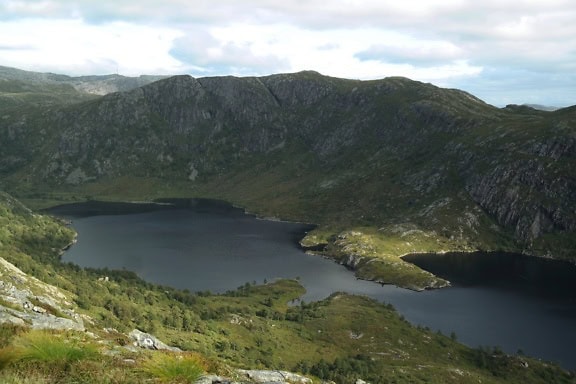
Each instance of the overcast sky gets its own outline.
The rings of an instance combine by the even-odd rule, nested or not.
[[[496,106],[527,103],[560,106],[576,105],[576,0],[252,0],[95,0],[0,0],[0,64],[28,70],[78,75],[117,73],[130,76],[145,74],[190,74],[197,77],[224,75],[246,76],[312,70],[331,76],[358,79],[369,79],[402,76],[440,86],[463,89]]]

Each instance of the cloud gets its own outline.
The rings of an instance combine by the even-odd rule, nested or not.
[[[574,93],[567,90],[568,86],[576,87],[574,75],[576,68],[576,5],[573,0],[356,0],[257,0],[247,1],[229,0],[209,1],[169,0],[118,0],[112,1],[76,0],[2,0],[0,4],[0,64],[74,74],[95,72],[102,73],[115,71],[116,65],[123,74],[156,73],[173,73],[258,75],[312,69],[333,76],[367,79],[396,75],[463,88],[472,92],[494,95],[484,84],[490,84],[514,87],[523,87],[523,80],[530,79],[535,97],[546,97],[543,90],[564,96],[565,103],[573,101]],[[503,81],[510,76],[517,77],[516,81]]]
[[[136,75],[143,73],[172,73],[180,71],[180,63],[168,54],[173,40],[182,35],[181,32],[166,28],[156,28],[119,22],[110,23],[103,27],[86,25],[80,20],[43,20],[27,19],[27,20],[0,23],[0,46],[11,49],[0,49],[1,64],[33,70],[49,71],[79,75],[112,73],[118,70],[123,74]]]
[[[3,51],[20,51],[33,50],[35,46],[28,44],[13,44],[7,43],[5,44],[0,44],[0,52]]]
[[[290,72],[313,69],[327,75],[352,78],[372,79],[390,76],[404,76],[427,81],[448,77],[475,74],[482,69],[470,65],[464,60],[454,60],[450,62],[437,62],[432,65],[419,67],[408,61],[385,62],[377,60],[359,59],[360,53],[369,50],[377,41],[394,41],[407,40],[404,36],[395,32],[376,29],[361,29],[307,30],[290,25],[268,25],[248,26],[241,23],[225,27],[215,28],[211,32],[214,39],[225,45],[230,44],[241,47],[249,45],[253,53],[259,55],[267,54],[277,58]]]
[[[486,67],[482,72],[481,76],[472,76],[456,80],[450,79],[438,82],[440,86],[472,90],[476,96],[494,105],[502,107],[508,104],[517,104],[530,103],[560,107],[565,107],[576,104],[576,96],[574,92],[574,84],[576,84],[576,73],[567,75],[528,71],[509,67]]]
[[[372,45],[367,49],[357,53],[355,57],[362,61],[373,60],[390,63],[410,63],[416,66],[426,66],[441,65],[464,59],[464,53],[461,48],[449,42],[403,39],[403,41],[395,41],[391,43]]]
[[[265,73],[286,71],[290,69],[286,61],[274,55],[256,51],[252,42],[219,40],[208,31],[200,28],[188,32],[186,35],[175,40],[173,46],[169,52],[173,57],[189,66],[190,72],[201,74],[220,74],[224,73],[232,75],[256,75]]]

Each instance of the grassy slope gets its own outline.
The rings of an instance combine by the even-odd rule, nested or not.
[[[516,383],[573,382],[575,378],[554,366],[523,357],[509,357],[496,350],[472,350],[445,336],[411,326],[391,308],[365,298],[339,294],[317,303],[287,305],[304,292],[297,281],[286,280],[255,286],[249,283],[226,295],[195,294],[147,284],[127,272],[84,270],[58,262],[58,250],[70,241],[72,231],[49,218],[33,214],[10,197],[2,195],[0,206],[3,234],[0,250],[3,256],[27,272],[72,293],[79,311],[92,317],[94,323],[86,323],[102,342],[96,343],[85,335],[67,333],[47,337],[29,334],[25,330],[8,326],[1,326],[0,379],[4,382],[38,382],[51,383],[94,382],[123,383],[140,382],[151,377],[146,365],[150,354],[131,352],[122,348],[128,339],[120,333],[101,331],[105,327],[114,327],[122,333],[136,327],[153,333],[168,343],[202,355],[205,368],[212,373],[231,374],[230,367],[288,369],[342,382],[362,378],[374,383],[385,382],[453,382]],[[49,347],[63,356],[56,361],[48,354],[25,359],[14,352],[30,339],[49,343]],[[76,348],[84,345],[82,349],[96,352],[78,355]],[[108,282],[97,280],[104,275],[111,276]]]
[[[95,96],[79,92],[70,85],[64,84],[32,84],[17,80],[4,80],[0,79],[0,112],[7,113],[18,111],[19,107],[25,109],[31,106],[59,106],[65,104],[70,104],[97,98]]]

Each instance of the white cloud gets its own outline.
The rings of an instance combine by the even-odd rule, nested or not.
[[[215,33],[200,28],[193,30],[188,30],[186,36],[176,39],[170,52],[172,56],[189,66],[189,71],[197,75],[212,74],[250,75],[265,74],[273,72],[289,71],[288,67],[282,59],[269,52],[257,51],[251,41],[218,39]]]
[[[173,40],[183,34],[181,32],[167,28],[156,28],[120,22],[115,22],[98,26],[87,25],[80,20],[44,20],[29,19],[17,22],[13,21],[0,23],[0,47],[14,47],[7,50],[0,49],[3,65],[10,65],[28,69],[69,73],[73,74],[112,73],[118,70],[123,74],[136,75],[143,73],[171,73],[180,71],[180,63],[168,54]]]
[[[355,54],[360,60],[374,60],[392,63],[411,63],[414,65],[420,66],[444,64],[464,59],[465,57],[463,50],[459,47],[449,42],[443,41],[434,41],[410,39],[404,39],[384,43],[372,45],[368,49]]]
[[[358,58],[359,54],[373,48],[377,42],[386,41],[396,42],[399,47],[403,41],[415,45],[417,41],[396,32],[370,28],[348,30],[344,29],[328,30],[306,30],[288,25],[269,25],[251,26],[237,24],[221,28],[216,28],[211,32],[214,38],[223,43],[249,47],[254,54],[269,54],[282,60],[290,71],[313,69],[327,75],[352,78],[372,79],[390,76],[404,76],[429,81],[458,76],[474,75],[480,72],[482,68],[469,65],[465,59],[461,59],[453,53],[452,60],[436,60],[428,65],[415,65],[409,61],[366,59]],[[449,44],[436,43],[446,50],[457,50]],[[423,50],[427,42],[419,45]]]

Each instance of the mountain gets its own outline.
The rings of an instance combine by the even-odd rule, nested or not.
[[[554,111],[559,109],[558,107],[545,105],[535,104],[523,104],[523,105],[537,110],[546,111]]]
[[[529,108],[496,108],[467,93],[396,77],[370,81],[339,79],[309,71],[260,77],[170,77],[124,92],[117,92],[83,101],[30,108],[18,113],[0,112],[0,188],[27,199],[77,199],[82,198],[147,199],[182,196],[222,198],[262,215],[318,223],[319,228],[302,241],[304,245],[321,249],[343,258],[454,250],[508,250],[553,257],[575,257],[576,210],[576,106],[546,113]]]

